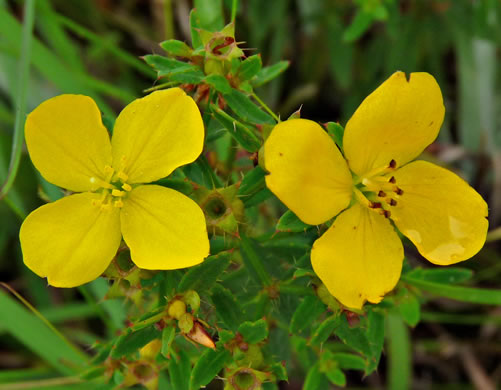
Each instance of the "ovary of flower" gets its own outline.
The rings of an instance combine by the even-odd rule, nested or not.
[[[91,281],[103,273],[115,255],[123,237],[130,250],[132,260],[138,267],[146,269],[172,269],[188,267],[201,263],[210,251],[203,212],[195,202],[177,191],[148,183],[169,175],[175,168],[194,161],[203,149],[204,129],[200,113],[194,101],[178,87],[153,93],[128,105],[120,114],[116,121],[111,142],[107,131],[102,123],[99,109],[91,98],[80,95],[61,95],[45,101],[28,116],[25,127],[26,143],[33,163],[47,181],[77,193],[36,209],[26,219],[21,227],[20,238],[25,264],[39,276],[48,278],[49,284],[59,287],[72,287]]]
[[[269,174],[266,178],[267,185],[303,222],[314,225],[323,223],[337,216],[330,228],[314,243],[311,254],[312,267],[331,293],[348,308],[361,308],[365,301],[377,303],[395,286],[399,279],[404,255],[402,245],[395,228],[410,239],[425,258],[438,265],[447,265],[468,259],[477,253],[484,244],[488,227],[486,203],[478,193],[459,177],[446,169],[424,161],[413,161],[437,137],[445,112],[440,88],[433,77],[426,73],[412,73],[407,80],[404,73],[396,72],[362,102],[346,126],[343,139],[344,156],[323,129],[315,122],[299,119],[282,122],[275,127],[265,144],[265,163]]]

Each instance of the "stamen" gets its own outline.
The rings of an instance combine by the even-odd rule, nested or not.
[[[127,176],[123,171],[119,171],[117,174],[117,176],[122,182],[126,182],[128,178],[128,174]]]
[[[391,206],[395,206],[397,205],[397,201],[396,200],[391,198],[392,199],[387,200],[387,203]]]
[[[382,209],[381,212],[381,216],[382,214],[385,218],[389,218],[391,216],[391,212],[388,210]]]
[[[398,187],[396,187],[394,191],[397,195],[403,195],[404,191]]]
[[[122,208],[124,204],[122,200],[120,199],[114,202],[114,207],[121,208]]]
[[[378,193],[378,197],[385,197],[388,195],[382,190],[381,189]]]
[[[370,208],[372,203],[366,197],[358,188],[354,187],[353,190],[356,197],[359,202],[363,205]]]
[[[126,194],[125,193],[124,191],[121,191],[117,189],[113,189],[111,193],[113,195],[111,196],[118,197],[122,197]]]
[[[396,182],[396,180],[394,176],[393,176],[387,181],[393,184],[397,183]]]
[[[382,204],[379,202],[370,202],[369,208],[377,209],[378,208],[382,208]]]
[[[371,179],[377,176],[379,176],[383,175],[392,171],[396,168],[397,164],[395,160],[392,159],[387,166],[376,168],[368,172],[358,179],[354,184],[358,184],[364,181],[364,179]]]
[[[132,188],[129,184],[125,183],[124,183],[121,188],[126,191],[128,192],[132,190]]]

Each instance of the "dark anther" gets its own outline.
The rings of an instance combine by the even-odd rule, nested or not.
[[[387,210],[383,210],[383,213],[382,213],[385,218],[389,218],[391,216],[391,212]]]
[[[389,180],[389,182],[395,184],[396,182],[396,180],[393,175]]]
[[[396,162],[394,159],[392,159],[389,164],[389,168],[393,169],[396,168],[397,163]]]
[[[374,209],[381,208],[382,206],[380,202],[370,202],[370,203],[369,207]]]
[[[383,191],[381,189],[378,193],[378,197],[386,197],[387,194]]]
[[[404,191],[398,187],[397,187],[395,191],[395,193],[399,195],[403,195]]]
[[[396,206],[397,205],[397,201],[393,199],[391,199],[389,203],[391,207],[392,206]]]

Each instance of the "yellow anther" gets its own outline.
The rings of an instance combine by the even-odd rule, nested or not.
[[[112,196],[117,197],[122,197],[126,194],[125,193],[124,191],[121,191],[117,189],[113,189],[111,193]]]
[[[126,191],[131,191],[132,189],[132,188],[129,184],[125,183],[124,183],[121,188]]]
[[[124,204],[122,200],[118,200],[114,202],[114,207],[121,208],[122,208]]]
[[[126,175],[123,171],[119,171],[117,174],[117,176],[120,180],[124,182],[127,181],[128,177],[128,175]]]

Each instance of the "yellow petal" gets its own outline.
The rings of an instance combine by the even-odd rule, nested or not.
[[[202,262],[209,253],[209,245],[204,214],[200,208],[193,200],[174,190],[155,185],[146,185],[135,188],[124,202],[124,206],[121,213],[121,226],[124,239],[131,251],[131,258],[137,266],[144,269],[163,270],[183,268],[193,266]]]
[[[28,115],[25,126],[25,136],[28,149],[32,162],[46,180],[61,187],[77,192],[81,192],[96,189],[96,178],[101,179],[105,178],[104,169],[106,165],[111,165],[111,145],[107,131],[102,123],[100,111],[94,101],[89,97],[81,95],[60,95],[44,102]]]
[[[437,136],[443,121],[445,110],[440,88],[434,78],[429,73],[411,73],[409,82],[403,72],[396,72],[363,101],[346,125],[343,142],[345,155],[352,171],[358,175],[362,175],[372,170],[387,167],[391,160],[396,160],[397,166],[401,166],[417,157],[429,145],[434,141]]]
[[[373,303],[378,303],[387,292],[391,291],[399,280],[403,258],[403,248],[400,240],[389,220],[373,211],[361,206],[357,203],[339,215],[327,232],[314,243],[311,254],[312,267],[332,295],[347,307],[360,309],[366,300]]]
[[[200,112],[195,102],[179,88],[172,88],[167,90],[157,91],[134,101],[124,108],[117,119],[115,125],[112,140],[113,166],[117,170],[124,169],[125,173],[129,176],[128,183],[146,183],[168,176],[176,167],[193,162],[202,153],[204,137],[204,127]]]
[[[100,206],[94,206],[93,201],[99,199],[100,195],[88,192],[65,197],[53,203],[42,206],[31,213],[25,220],[21,227],[20,234],[21,246],[25,263],[33,272],[42,277],[47,277],[49,284],[58,287],[74,287],[94,280],[104,272],[116,253],[121,241],[119,209],[112,207],[103,211]]]
[[[396,185],[404,191],[397,204],[392,210],[392,218],[399,230],[413,242],[424,257],[435,264],[446,265],[465,260],[473,256],[481,249],[485,242],[488,226],[487,216],[488,208],[486,203],[479,194],[462,179],[448,170],[424,161],[416,161],[405,166],[395,172]]]
[[[333,217],[349,205],[352,194],[352,178],[345,161],[337,147],[325,131],[315,122],[302,119],[296,119],[283,122],[275,126],[264,147],[266,168],[270,173],[266,178],[266,183],[270,190],[291,210],[304,222],[313,225],[322,223]]]

